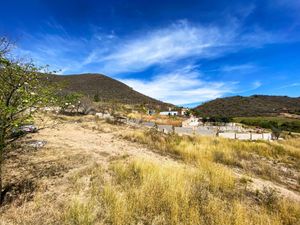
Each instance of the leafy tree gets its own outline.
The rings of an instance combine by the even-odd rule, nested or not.
[[[39,107],[42,107],[54,101],[51,89],[45,86],[46,79],[42,79],[39,71],[43,68],[38,68],[32,63],[23,63],[9,59],[6,55],[10,47],[8,40],[4,38],[0,38],[0,113],[0,200],[3,201],[2,190],[3,183],[2,180],[2,169],[4,158],[4,151],[8,148],[6,147],[18,138],[13,135],[17,128],[31,120],[33,114],[37,111]]]
[[[100,102],[100,96],[98,91],[94,96],[94,102]]]
[[[270,123],[269,121],[272,132],[272,136],[277,140],[280,136],[282,132],[281,128],[279,124],[280,123],[278,123],[274,121],[270,121]]]
[[[61,114],[62,113],[78,113],[81,103],[80,99],[82,98],[82,95],[77,93],[68,93],[66,94],[62,94],[58,95],[58,104],[60,107]]]
[[[192,109],[190,110],[193,115],[197,117],[201,117],[204,115],[200,112],[201,111],[196,109]]]
[[[187,110],[184,114],[184,116],[189,117],[190,117],[192,113],[191,110]]]

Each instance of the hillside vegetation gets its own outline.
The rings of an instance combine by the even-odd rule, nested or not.
[[[50,81],[63,84],[63,90],[67,92],[74,92],[83,94],[88,96],[94,99],[96,95],[99,101],[110,102],[116,102],[128,104],[132,104],[147,105],[151,107],[160,108],[167,108],[172,105],[157,100],[142,94],[134,90],[130,87],[121,82],[101,74],[80,74],[78,75],[48,75]]]
[[[298,119],[287,118],[281,117],[238,117],[233,119],[234,122],[242,123],[251,126],[256,126],[268,129],[272,129],[275,128],[279,129],[283,131],[295,132],[300,133],[300,120]]]
[[[271,116],[278,115],[283,112],[286,112],[298,114],[300,113],[300,98],[293,98],[285,96],[276,96],[256,95],[248,97],[237,96],[224,98],[220,98],[210,101],[199,106],[195,108],[201,115],[210,116],[225,116],[229,117],[258,116]]]
[[[114,125],[90,116],[54,116],[47,119],[51,125],[54,120],[56,125],[47,127],[38,133],[30,135],[22,141],[29,143],[33,140],[43,140],[47,142],[46,147],[35,149],[24,145],[15,152],[8,153],[6,165],[7,174],[13,175],[5,177],[5,184],[13,184],[7,194],[8,198],[0,211],[0,224],[107,224],[116,225],[139,224],[156,224],[160,225],[179,224],[215,225],[220,224],[290,225],[299,224],[300,218],[299,170],[300,151],[299,138],[270,142],[251,142],[209,137],[193,137],[161,134],[155,131],[129,127],[124,125]]]

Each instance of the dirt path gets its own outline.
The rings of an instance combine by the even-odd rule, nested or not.
[[[250,181],[248,185],[248,189],[252,191],[256,191],[257,190],[262,191],[265,189],[263,188],[271,189],[275,190],[280,196],[291,199],[292,200],[300,202],[300,195],[297,193],[284,187],[284,186],[274,183],[270,181],[255,177],[246,175],[240,171],[236,170],[234,170],[234,174],[239,178],[243,178],[242,177],[246,178]]]
[[[127,141],[118,137],[118,134],[123,131],[127,131],[125,127],[120,127],[117,131],[107,132],[99,131],[93,127],[93,122],[90,122],[82,124],[78,123],[73,124],[69,123],[59,125],[54,129],[46,129],[42,130],[35,136],[32,138],[47,141],[47,149],[60,149],[62,154],[81,154],[89,157],[92,161],[91,163],[100,163],[106,167],[112,159],[128,156],[140,157],[162,162],[165,163],[179,163],[169,157],[160,155],[155,153],[149,149],[139,144]]]
[[[60,188],[59,184],[63,184],[68,176],[87,167],[98,164],[107,172],[109,166],[113,160],[129,158],[143,158],[147,160],[157,162],[163,164],[180,164],[186,166],[190,166],[182,162],[174,159],[168,156],[163,156],[140,144],[127,141],[119,137],[120,133],[125,132],[130,128],[123,126],[116,126],[110,125],[104,122],[97,123],[93,120],[90,121],[78,122],[71,121],[58,124],[54,127],[43,129],[38,133],[29,137],[34,140],[41,140],[47,142],[46,146],[40,150],[34,157],[30,157],[31,164],[38,168],[36,165],[47,165],[53,162],[57,162],[59,166],[63,165],[64,172],[60,174],[61,178],[54,177],[51,187],[57,192],[63,192]],[[280,195],[300,202],[300,195],[284,187],[269,181],[254,177],[248,177],[252,181],[248,187],[253,191],[258,190],[262,191],[265,187],[275,189]],[[234,170],[234,174],[239,178],[247,176],[239,171]],[[49,184],[49,177],[42,176],[46,183]],[[40,167],[41,173],[44,173],[45,167]],[[47,173],[56,173],[51,171]],[[56,169],[54,165],[54,170]]]
[[[120,132],[126,132],[126,126],[114,126],[104,123],[100,124],[100,129],[96,129],[95,125],[95,121],[77,123],[75,122],[58,124],[53,128],[47,128],[40,131],[39,133],[31,135],[31,140],[37,140],[46,141],[47,143],[34,157],[30,157],[31,164],[41,166],[41,171],[45,170],[43,166],[53,162],[59,167],[63,164],[63,168],[58,168],[61,172],[60,176],[48,177],[43,176],[39,183],[43,183],[43,179],[49,193],[54,192],[58,195],[68,193],[66,185],[70,177],[86,168],[90,168],[97,164],[102,168],[108,178],[109,166],[114,161],[120,159],[125,159],[140,158],[165,164],[169,163],[174,164],[181,163],[169,157],[158,154],[140,144],[127,141],[119,137]]]

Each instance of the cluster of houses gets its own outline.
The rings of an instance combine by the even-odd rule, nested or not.
[[[265,132],[262,130],[258,131],[256,130],[252,130],[248,128],[244,128],[241,124],[233,123],[221,123],[217,125],[213,123],[206,122],[205,124],[202,119],[194,116],[186,117],[186,119],[182,121],[182,126],[174,126],[167,124],[158,124],[152,121],[144,121],[140,119],[132,119],[124,117],[114,117],[107,113],[96,113],[97,117],[105,119],[112,119],[118,122],[125,123],[132,126],[139,126],[147,128],[156,129],[161,132],[168,134],[169,133],[175,133],[179,135],[192,135],[213,136],[217,136],[225,138],[243,140],[272,140],[272,134],[269,132]],[[182,112],[174,111],[170,110],[165,112],[161,112],[160,115],[167,115],[165,116],[174,115],[181,115]]]
[[[218,136],[231,139],[248,140],[273,140],[272,132],[266,132],[262,130],[247,128],[243,127],[241,124],[235,123],[219,123],[217,124],[203,121],[203,118],[191,115],[183,121],[181,127],[174,127],[170,125],[158,125],[156,126],[158,130],[167,133],[174,132],[180,135],[199,135],[214,136]],[[188,109],[182,108],[178,111],[174,111],[170,109],[167,111],[160,112],[159,114],[163,116],[187,116]]]
[[[170,109],[167,111],[163,111],[159,112],[159,115],[166,116],[185,116],[188,110],[187,108],[181,108],[178,110],[172,110],[172,108],[168,108]],[[157,112],[155,110],[151,109],[147,111],[147,114],[149,115],[153,115]]]

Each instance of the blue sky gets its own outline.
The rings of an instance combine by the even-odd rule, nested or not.
[[[224,96],[262,94],[300,96],[300,0],[294,0],[209,0],[159,0],[112,0],[108,1],[94,0],[32,0],[22,1],[12,0],[8,1],[0,0],[1,9],[0,22],[0,36],[5,35],[17,42],[14,52],[18,57],[31,58],[39,65],[49,64],[51,69],[60,70],[60,74],[101,73],[117,79],[145,94],[164,101],[180,105],[194,105],[204,101]]]

